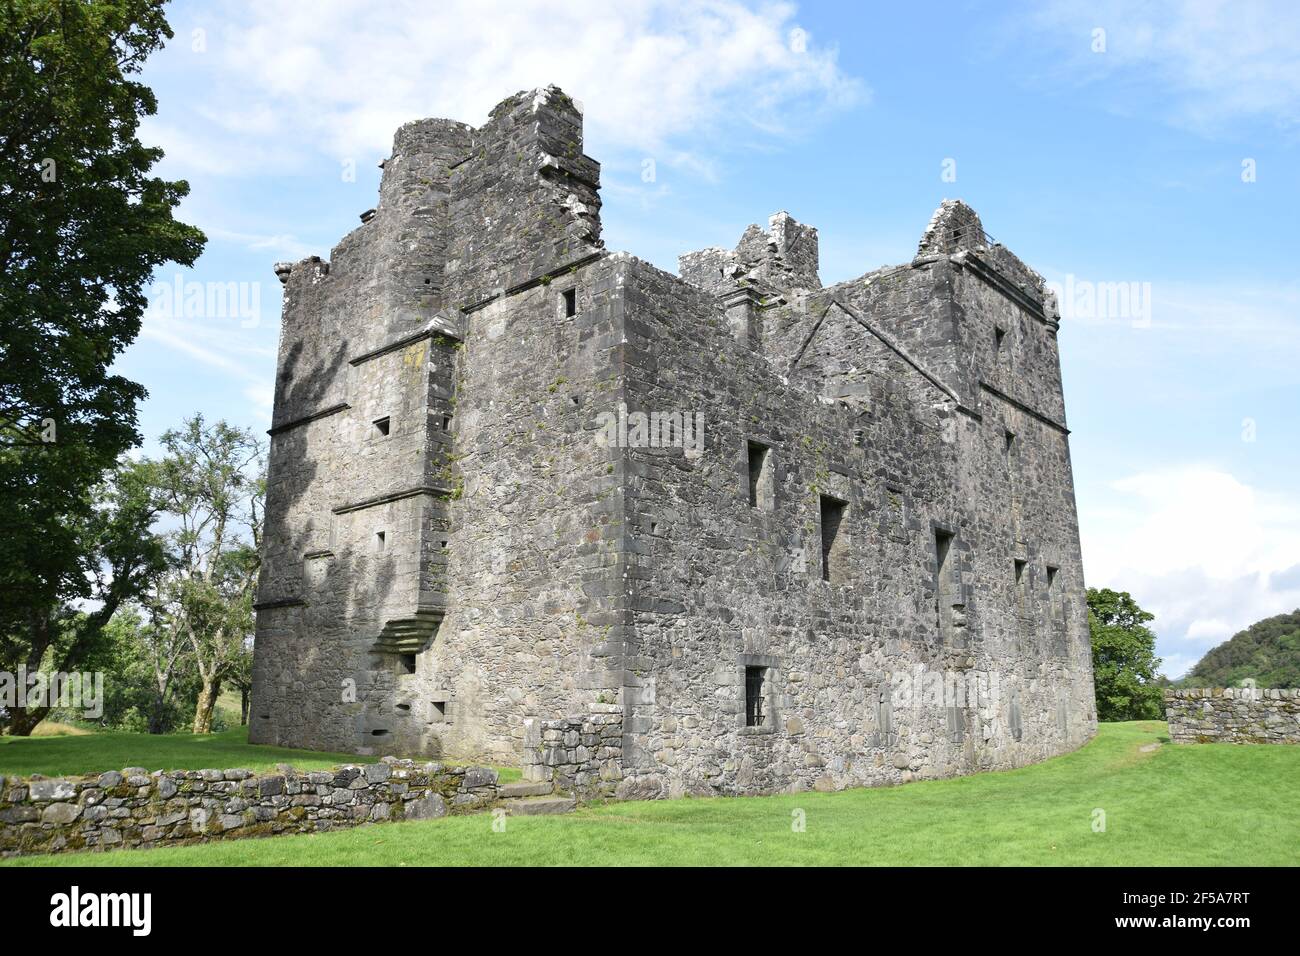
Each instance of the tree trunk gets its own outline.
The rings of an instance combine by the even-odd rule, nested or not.
[[[165,730],[166,697],[164,692],[155,691],[148,723],[148,733],[152,735],[163,734]]]
[[[220,688],[220,681],[204,678],[201,690],[198,698],[192,730],[194,734],[210,734],[212,730],[212,718]]]
[[[240,687],[241,699],[241,726],[247,726],[250,706],[250,689],[246,686]]]
[[[15,707],[11,713],[6,728],[6,733],[11,736],[20,737],[29,737],[36,727],[48,714],[50,708],[42,706],[33,708],[23,708]]]

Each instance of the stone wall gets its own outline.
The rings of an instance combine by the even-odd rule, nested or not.
[[[950,287],[985,280],[958,275],[948,260],[909,267],[860,310],[850,282],[780,304],[765,290],[756,345],[739,346],[716,298],[632,258],[613,257],[624,269],[626,402],[629,408],[693,410],[704,414],[704,452],[695,458],[676,448],[625,448],[628,604],[634,625],[625,648],[623,797],[761,793],[885,784],[1023,765],[1082,745],[1095,731],[1090,648],[1067,437],[1063,425],[1021,399],[1006,399],[979,385],[991,379],[992,354],[972,358],[954,340]],[[1008,341],[1001,362],[1024,361],[1026,378],[1038,353],[1054,357],[1043,378],[1055,377],[1054,331],[1040,315],[1025,314],[1015,333],[1040,342],[1033,350]],[[907,686],[938,678],[987,686],[975,699],[904,699]],[[838,573],[827,573],[820,508],[826,496],[841,503]],[[892,346],[871,328],[895,329],[912,322],[908,341],[932,340],[921,363],[910,347]],[[756,500],[749,489],[754,447],[764,449],[766,486]],[[762,715],[756,722],[747,713],[746,675],[761,679]],[[971,340],[988,317],[971,312],[962,322]],[[788,329],[785,347],[768,339],[771,329]],[[969,377],[932,372],[971,366]],[[945,560],[936,551],[942,536],[950,541]],[[860,372],[861,389],[842,387]]]
[[[526,719],[522,756],[524,780],[552,783],[558,789],[585,798],[614,796],[622,778],[623,734],[623,709],[620,705],[596,703],[590,706],[586,714],[552,720]]]
[[[485,809],[495,803],[499,795],[497,770],[447,766],[387,758],[382,762],[306,772],[281,764],[275,772],[257,774],[245,769],[152,772],[137,767],[76,778],[0,777],[0,856],[185,844],[212,840],[325,831],[378,821],[424,819]]]
[[[1196,688],[1165,691],[1166,714],[1171,740],[1176,743],[1300,743],[1300,689],[1216,688]]]

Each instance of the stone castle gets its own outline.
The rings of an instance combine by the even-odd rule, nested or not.
[[[1059,312],[1041,277],[987,235],[971,207],[946,200],[928,223],[913,261],[824,288],[818,277],[818,232],[783,213],[745,231],[736,247],[685,254],[677,277],[601,243],[599,164],[583,153],[581,109],[553,86],[505,99],[481,128],[435,118],[401,126],[384,167],[378,205],[330,256],[277,266],[284,293],[256,636],[251,740],[297,747],[523,763],[530,778],[616,796],[751,793],[882,784],[1018,766],[1081,746],[1096,730],[1083,575],[1058,353]]]

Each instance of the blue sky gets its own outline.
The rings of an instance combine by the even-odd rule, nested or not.
[[[1150,294],[1149,308],[1067,310],[1060,338],[1088,584],[1128,589],[1153,612],[1166,673],[1179,675],[1209,648],[1260,617],[1300,607],[1300,276],[1295,249],[1300,212],[1300,6],[1283,3],[952,3],[920,8],[891,4],[470,3],[273,2],[172,4],[174,40],[144,71],[160,102],[141,136],[168,151],[159,171],[192,184],[181,217],[205,229],[210,243],[194,269],[163,268],[143,334],[119,366],[151,391],[140,418],[149,442],[193,410],[262,430],[268,426],[281,292],[271,263],[328,251],[377,200],[378,167],[400,122],[433,114],[481,124],[493,104],[516,90],[556,83],[585,105],[587,153],[602,161],[605,241],[675,272],[677,254],[708,245],[732,246],[745,226],[781,209],[819,228],[824,283],[909,259],[935,205],[951,196],[973,204],[988,230],[1051,280],[1074,289],[1115,282]],[[238,283],[245,309],[178,308],[165,291],[177,283]]]

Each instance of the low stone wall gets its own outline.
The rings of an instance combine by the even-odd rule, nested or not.
[[[1166,690],[1165,695],[1166,714],[1171,740],[1176,743],[1300,743],[1300,689],[1210,688],[1198,689]]]
[[[557,790],[570,792],[582,798],[613,797],[622,778],[623,708],[615,704],[591,704],[585,714],[549,720],[526,719],[522,761],[524,780],[551,782]]]
[[[376,821],[433,818],[485,809],[498,800],[498,773],[494,769],[455,767],[387,758],[376,764],[342,766],[326,771],[305,772],[280,764],[274,773],[255,774],[246,769],[152,772],[137,767],[88,776],[51,779],[40,777],[0,777],[0,856],[125,847],[147,847],[279,834],[318,832]]]

